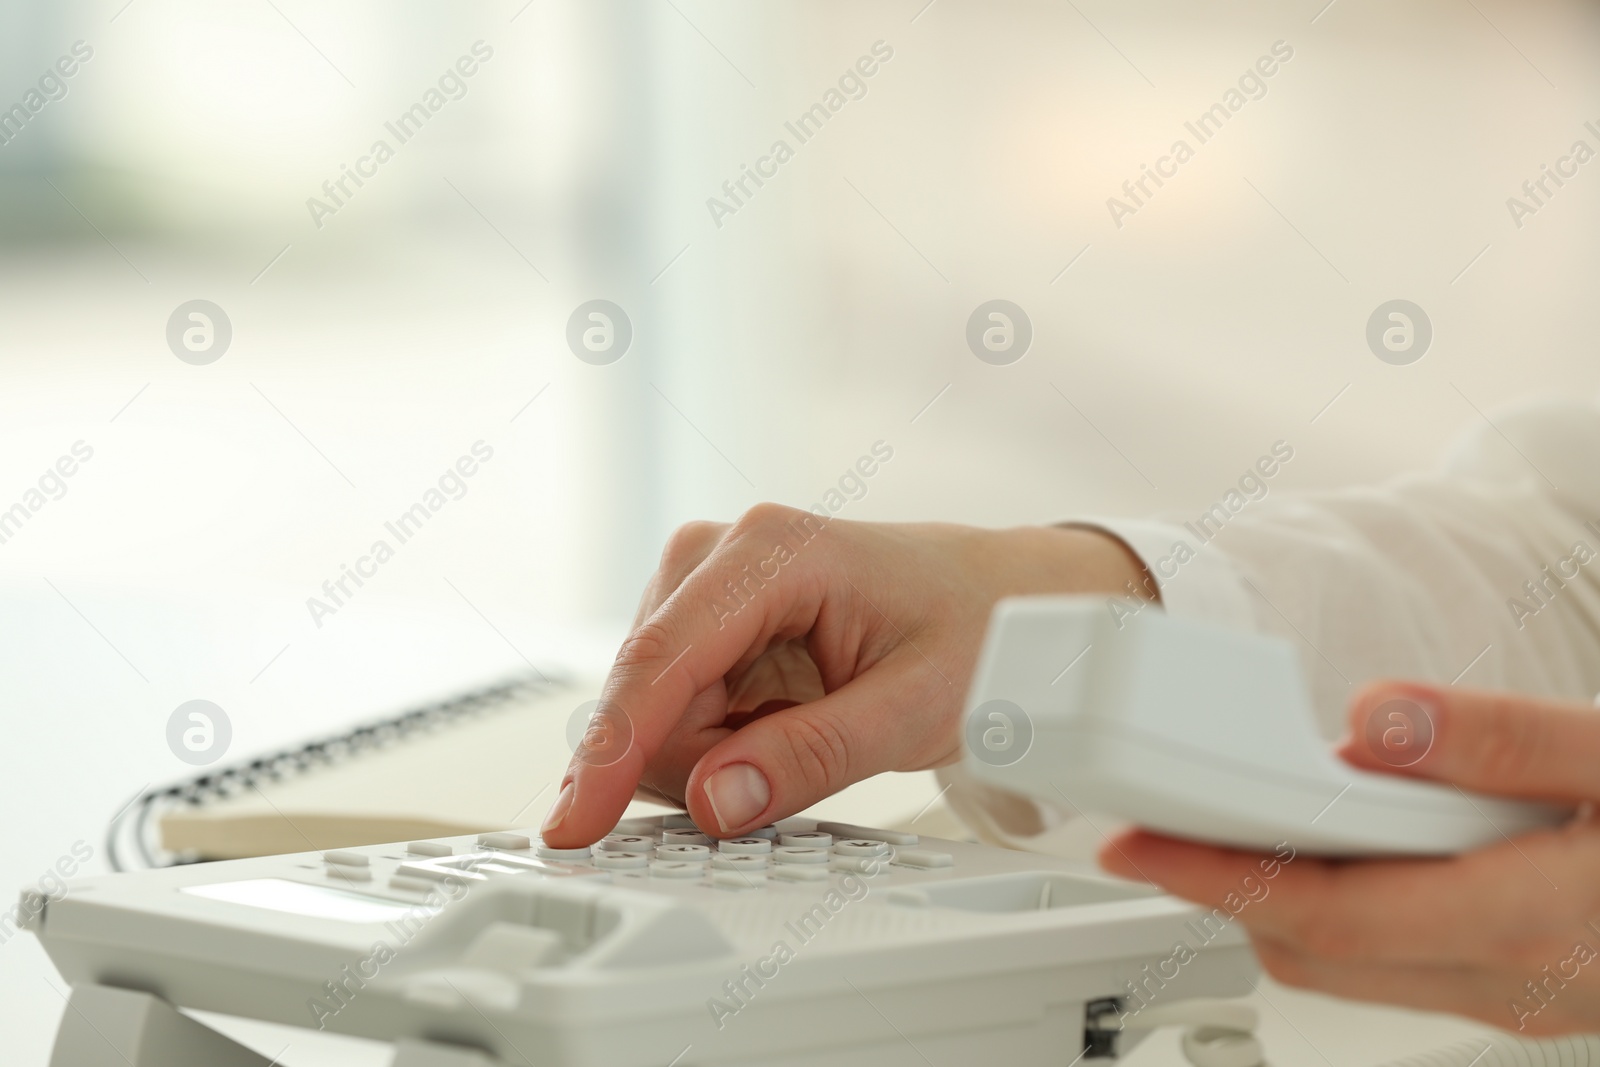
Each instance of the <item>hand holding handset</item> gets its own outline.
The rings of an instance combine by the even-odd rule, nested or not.
[[[1173,836],[1250,849],[1270,849],[1285,841],[1304,853],[1326,855],[1444,855],[1465,851],[1564,820],[1569,813],[1559,807],[1487,797],[1448,786],[1355,769],[1336,757],[1319,734],[1295,650],[1286,640],[1173,617],[1155,609],[1113,613],[1101,597],[1030,597],[1002,600],[993,613],[966,710],[966,766],[981,780],[1065,808],[1107,813]],[[1428,722],[1403,715],[1393,726],[1412,747],[1426,742]]]

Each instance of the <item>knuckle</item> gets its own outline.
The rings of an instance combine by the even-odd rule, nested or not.
[[[847,781],[851,748],[843,730],[830,721],[809,716],[797,716],[787,730],[790,758],[794,761],[793,771],[812,795],[821,795],[837,789]]]
[[[767,531],[786,524],[796,513],[796,509],[773,502],[761,502],[746,510],[732,526],[731,531],[735,536]]]
[[[620,675],[629,675],[646,669],[677,653],[672,651],[673,642],[665,626],[655,620],[650,620],[635,628],[624,641],[620,647],[614,662],[613,672]]]
[[[696,559],[720,538],[723,528],[722,524],[706,521],[691,521],[680,526],[668,537],[661,558],[663,568],[670,568],[689,560]]]

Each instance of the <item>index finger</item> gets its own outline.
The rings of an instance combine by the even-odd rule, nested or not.
[[[541,836],[553,847],[572,848],[590,844],[609,832],[620,819],[646,771],[695,698],[745,660],[752,659],[780,632],[805,633],[815,619],[822,598],[796,550],[820,534],[827,521],[811,513],[774,505],[760,505],[736,522],[725,539],[623,644],[605,684],[595,716],[607,727],[614,750],[600,753],[581,747],[564,777],[560,794],[545,821]],[[796,559],[771,576],[751,570],[778,544],[787,545]]]

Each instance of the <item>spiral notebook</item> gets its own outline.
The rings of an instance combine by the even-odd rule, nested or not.
[[[122,811],[110,829],[107,854],[116,869],[343,847],[358,844],[467,833],[540,822],[570,756],[565,730],[575,711],[598,692],[599,683],[520,677],[494,683],[332,736],[318,738],[142,793]]]
[[[106,855],[115,870],[346,847],[539,825],[553,800],[571,754],[570,731],[600,689],[600,679],[529,677],[497,682],[335,735],[319,738],[139,793],[115,818],[108,831]],[[936,804],[932,775],[884,776],[856,786],[812,809],[826,817],[870,817],[882,826],[915,819],[920,832],[949,837],[968,836],[948,810]],[[627,814],[649,814],[663,808],[637,800]]]

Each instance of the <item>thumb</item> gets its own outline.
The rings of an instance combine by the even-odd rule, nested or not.
[[[697,825],[728,838],[800,811],[853,783],[897,766],[906,731],[895,727],[887,710],[904,704],[905,682],[887,677],[891,672],[880,670],[864,675],[822,698],[776,711],[740,728],[704,754],[691,773],[684,793],[689,811]]]
[[[1592,706],[1501,692],[1477,691],[1386,680],[1366,686],[1352,701],[1349,714],[1350,735],[1339,746],[1339,756],[1357,767],[1449,782],[1466,789],[1494,795],[1569,803],[1600,799],[1600,714]]]

